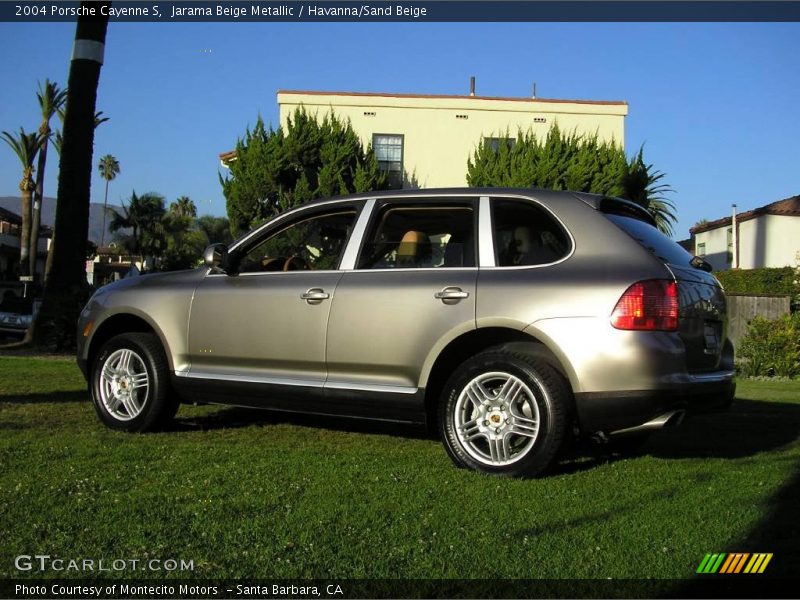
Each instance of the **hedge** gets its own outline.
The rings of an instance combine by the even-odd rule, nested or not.
[[[800,277],[794,267],[783,267],[779,268],[736,269],[714,272],[714,274],[722,284],[727,294],[787,294],[796,299],[800,293],[800,285],[797,281]]]

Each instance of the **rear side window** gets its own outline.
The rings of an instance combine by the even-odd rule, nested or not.
[[[522,200],[494,199],[492,219],[493,225],[496,264],[501,267],[538,265],[552,263],[565,258],[571,250],[571,241],[566,232],[550,213],[537,204]]]
[[[659,231],[656,227],[637,219],[616,214],[605,214],[605,216],[637,241],[645,248],[658,258],[664,262],[681,266],[689,266],[693,257],[682,247]]]
[[[423,206],[417,205],[409,206],[387,205],[382,208],[365,241],[358,264],[358,269],[427,268],[448,268],[471,267],[475,265],[474,239],[475,218],[472,206],[467,205]]]

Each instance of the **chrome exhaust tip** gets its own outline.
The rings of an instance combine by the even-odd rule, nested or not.
[[[654,418],[647,422],[640,425],[614,431],[609,434],[611,436],[623,435],[642,432],[651,431],[672,427],[676,427],[681,424],[685,416],[686,411],[682,409],[667,412]]]

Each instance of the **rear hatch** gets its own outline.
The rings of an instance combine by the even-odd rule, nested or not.
[[[674,276],[678,285],[679,307],[679,334],[686,348],[687,371],[692,372],[712,371],[719,368],[726,336],[726,305],[724,293],[718,281],[704,267],[704,261],[695,258],[678,244],[660,232],[646,214],[638,215],[631,207],[630,203],[613,200],[601,204],[600,209],[613,222],[663,263]]]

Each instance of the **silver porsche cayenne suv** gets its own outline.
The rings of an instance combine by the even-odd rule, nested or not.
[[[205,266],[194,270],[129,278],[98,289],[82,312],[78,326],[78,362],[87,379],[97,415],[109,427],[133,432],[163,427],[176,413],[179,403],[218,403],[275,410],[436,425],[447,453],[457,465],[493,474],[529,476],[543,472],[554,460],[564,441],[577,434],[609,439],[636,435],[679,423],[687,409],[729,405],[734,396],[733,349],[726,335],[726,297],[707,265],[658,232],[648,212],[625,200],[578,193],[496,188],[423,190],[363,194],[312,202],[279,216],[229,245],[214,244],[205,251]]]

